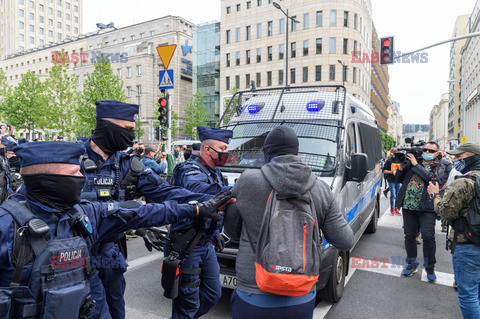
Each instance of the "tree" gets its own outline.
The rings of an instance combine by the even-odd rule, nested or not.
[[[166,94],[162,92],[160,92],[156,105],[154,109],[154,119],[153,128],[161,127],[161,128],[166,130],[170,129],[166,126],[161,126],[159,121],[158,118],[160,114],[158,110],[160,106],[158,103],[158,99],[159,99],[166,96]],[[171,123],[170,127],[171,131],[171,136],[174,137],[178,129],[178,115],[172,108],[171,111]]]
[[[230,103],[231,98],[226,99],[224,105],[225,114],[221,124],[223,125],[227,125],[230,121],[231,118],[235,113],[237,109],[238,100],[238,96],[236,96],[232,102],[230,107],[227,111],[227,108]],[[232,96],[239,91],[238,90],[235,86],[229,91]]]
[[[93,73],[86,75],[83,91],[79,104],[76,110],[75,129],[77,136],[89,136],[96,123],[95,120],[95,102],[103,100],[115,100],[125,102],[127,98],[123,86],[123,82],[118,76],[114,74],[109,61],[102,53],[95,63],[95,67]]]
[[[145,130],[142,127],[142,122],[141,122],[139,117],[137,117],[135,121],[135,136],[137,140],[141,140],[142,136],[145,134]]]
[[[380,130],[379,130],[381,141],[382,149],[384,149],[388,150],[396,146],[396,142],[394,138],[393,138],[387,134]]]
[[[11,88],[9,86],[7,82],[6,73],[1,68],[0,70],[0,103],[2,103],[2,101],[5,101],[7,97],[11,92]]]
[[[185,106],[185,113],[186,115],[184,127],[184,133],[188,136],[198,139],[198,135],[197,128],[199,126],[205,126],[207,121],[209,117],[203,103],[203,97],[199,90],[192,96],[192,102]]]
[[[46,97],[46,92],[45,85],[41,83],[39,78],[35,75],[33,71],[29,70],[23,75],[20,83],[1,105],[0,111],[4,119],[19,129],[25,129],[34,132],[35,128],[44,129],[50,126],[50,120],[48,117],[50,113]]]
[[[49,78],[45,81],[46,88],[48,105],[49,105],[51,129],[55,129],[62,135],[72,136],[75,131],[75,116],[73,116],[78,105],[80,96],[77,90],[77,85],[78,77],[72,74],[70,75],[67,74],[67,65],[63,63],[57,63],[51,68]]]

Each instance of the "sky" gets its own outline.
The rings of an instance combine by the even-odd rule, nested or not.
[[[405,0],[401,1],[383,0],[371,0],[373,20],[379,37],[395,35],[394,46],[394,51],[410,52],[447,39],[451,38],[457,16],[472,13],[476,0]],[[444,44],[424,51],[428,54],[428,63],[400,63],[389,66],[390,81],[389,86],[391,98],[400,103],[400,112],[403,117],[403,123],[429,124],[429,115],[434,105],[438,104],[443,93],[448,93],[449,67],[449,58],[450,44]],[[83,18],[84,33],[96,31],[96,23],[101,22],[105,24],[114,21],[116,27],[122,27],[168,15],[180,16],[195,24],[217,20],[220,20],[221,13],[220,0],[83,0],[84,5]],[[290,3],[297,3],[301,0],[297,0]]]

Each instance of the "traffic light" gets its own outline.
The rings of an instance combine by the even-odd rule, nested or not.
[[[159,98],[158,102],[159,106],[158,110],[159,114],[158,120],[159,120],[161,126],[165,126],[168,127],[168,121],[169,123],[168,116],[168,97],[166,96]]]
[[[394,61],[394,36],[390,37],[381,38],[380,63],[381,64],[392,64]]]

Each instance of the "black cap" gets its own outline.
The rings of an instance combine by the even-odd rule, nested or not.
[[[145,148],[144,154],[149,154],[151,152],[155,152],[155,149],[153,147],[149,146]]]
[[[263,148],[263,152],[267,155],[298,155],[299,146],[299,142],[298,138],[296,134],[291,128],[284,126],[279,126],[270,131],[265,140]]]

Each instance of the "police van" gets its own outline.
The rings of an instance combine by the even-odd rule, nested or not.
[[[233,114],[225,128],[233,130],[233,137],[229,145],[230,158],[226,166],[221,167],[231,186],[245,169],[260,168],[264,163],[264,155],[262,149],[267,134],[277,125],[284,125],[294,129],[299,139],[299,157],[310,166],[315,175],[329,184],[338,203],[353,231],[356,243],[364,232],[375,233],[379,216],[379,205],[382,174],[381,167],[381,143],[376,121],[370,108],[348,93],[343,86],[310,86],[263,89],[237,92],[231,99],[224,114]],[[339,251],[324,240],[322,263],[317,287],[319,299],[335,302],[341,299],[349,264],[350,251]],[[235,266],[238,244],[228,239],[228,234],[224,234],[227,241],[226,247],[221,253],[217,253],[220,269],[222,286],[233,289],[236,285]]]

